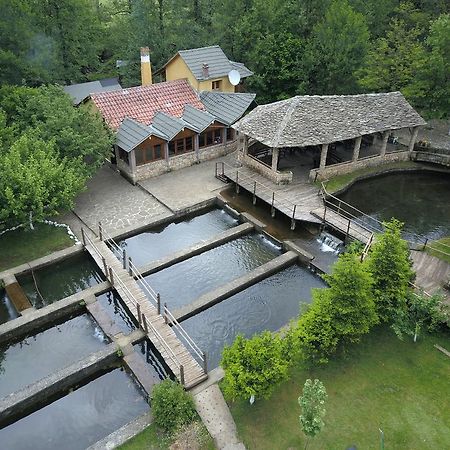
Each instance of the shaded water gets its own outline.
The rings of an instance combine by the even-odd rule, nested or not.
[[[95,323],[88,315],[84,314],[33,336],[26,338],[17,343],[7,346],[0,347],[0,398],[18,390],[49,375],[54,372],[67,366],[87,356],[92,352],[100,350],[105,344],[103,333]]]
[[[251,234],[234,240],[156,273],[145,278],[155,291],[161,293],[161,302],[167,302],[169,309],[173,310],[191,302],[201,295],[214,289],[248,272],[281,254],[280,250],[260,235]]]
[[[415,172],[413,173],[400,173],[384,175],[357,182],[341,195],[341,199],[371,216],[381,221],[390,219],[394,217],[405,223],[405,237],[412,239],[411,235],[416,234],[424,238],[437,239],[450,234],[450,174],[423,172]]]
[[[14,319],[20,316],[13,305],[6,293],[6,289],[0,289],[0,325]]]
[[[19,450],[74,450],[83,449],[96,442],[140,415],[148,411],[149,407],[137,385],[125,371],[118,369],[106,374],[73,392],[1,430],[0,435],[1,448]]]
[[[170,377],[170,370],[163,360],[159,355],[154,346],[148,339],[144,339],[144,340],[132,346],[135,347],[134,348],[143,359],[151,368],[152,372],[161,380]]]
[[[237,221],[223,210],[216,209],[209,212],[190,218],[184,218],[167,225],[160,226],[126,239],[119,242],[119,245],[127,250],[127,256],[132,257],[134,263],[138,266],[153,260],[159,259],[170,254],[190,246],[196,243],[210,238],[219,233],[237,225]]]
[[[47,305],[95,285],[104,280],[104,278],[94,262],[85,254],[80,254],[43,268],[34,272],[38,288],[44,299],[43,301],[37,291],[31,274],[20,278],[18,280],[33,306],[39,308]]]
[[[136,329],[136,326],[128,313],[126,309],[123,305],[119,296],[115,291],[110,291],[96,297],[97,299],[109,314],[110,318],[112,319],[113,323],[117,325],[124,334],[128,334],[132,331]]]
[[[222,350],[225,345],[230,345],[239,332],[249,338],[254,334],[266,330],[275,331],[288,323],[290,319],[298,315],[300,301],[311,302],[311,288],[318,287],[325,287],[325,283],[306,268],[298,266],[292,266],[227,299],[183,322],[182,326],[194,340],[201,349],[207,353],[208,365],[210,369],[217,367],[220,361]]]

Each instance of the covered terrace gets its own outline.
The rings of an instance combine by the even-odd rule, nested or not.
[[[410,159],[419,127],[426,124],[421,116],[413,109],[400,92],[337,96],[297,96],[290,99],[259,106],[233,126],[240,134],[240,143],[238,157],[241,162],[277,184],[287,184],[293,181],[301,181],[321,179],[369,166],[394,161]],[[408,128],[410,139],[407,147],[397,142],[396,132]]]

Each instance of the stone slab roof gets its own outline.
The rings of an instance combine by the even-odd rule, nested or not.
[[[180,118],[174,117],[167,114],[163,112],[157,112],[153,118],[152,127],[165,135],[167,140],[171,140],[180,132],[187,126],[186,122]]]
[[[119,127],[116,138],[116,144],[120,147],[127,152],[129,152],[141,143],[151,135],[151,131],[149,127],[129,118],[125,118]]]
[[[175,117],[181,117],[187,104],[201,110],[205,109],[198,97],[197,93],[191,86],[186,79],[177,80],[154,84],[147,86],[141,86],[124,89],[113,92],[105,92],[90,95],[92,100],[99,110],[108,125],[115,129],[118,128],[125,117],[131,118],[145,125],[150,125],[156,113],[160,111]]]
[[[239,71],[242,79],[253,74],[244,64],[230,61],[219,45],[212,46],[185,50],[181,50],[164,65],[162,69],[178,55],[181,57],[197,80],[202,81],[227,76],[230,71],[234,69]],[[203,64],[208,64],[208,75],[206,78],[203,73]]]
[[[70,86],[64,86],[63,90],[71,96],[74,105],[77,105],[84,101],[90,94],[103,92],[116,91],[122,89],[121,85],[119,83],[118,78],[110,78],[90,82],[68,85]]]
[[[333,96],[297,96],[286,100],[259,106],[234,125],[235,129],[249,136],[270,147],[291,147],[324,144],[350,139],[367,134],[395,129],[425,125],[423,118],[413,109],[400,92],[389,93]]]
[[[186,105],[184,111],[182,118],[185,123],[186,123],[188,128],[192,129],[198,133],[202,132],[210,125],[216,120],[215,116],[206,111],[201,111],[195,108],[190,105]]]
[[[256,97],[256,94],[248,93],[232,93],[218,92],[202,91],[200,94],[200,98],[207,111],[215,117],[220,122],[228,126],[232,124],[242,116]]]

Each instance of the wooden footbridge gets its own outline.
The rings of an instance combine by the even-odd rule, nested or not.
[[[115,289],[130,312],[134,317],[163,358],[168,367],[186,389],[190,389],[208,377],[207,372],[206,356],[198,347],[172,315],[165,304],[161,307],[160,296],[152,289],[139,272],[131,260],[126,258],[125,250],[119,247],[99,224],[99,238],[90,237],[86,231],[82,229],[83,244],[98,266]],[[188,346],[192,352],[188,351]]]

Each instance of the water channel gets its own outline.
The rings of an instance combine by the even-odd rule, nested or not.
[[[27,275],[19,278],[18,280],[28,298],[35,308],[40,308],[61,299],[95,285],[104,280],[103,275],[88,255],[83,253],[35,271],[34,274],[39,291],[37,291],[32,275]]]
[[[450,235],[450,174],[436,172],[415,172],[411,173],[398,173],[383,175],[368,179],[358,181],[345,192],[339,196],[341,199],[374,218],[381,221],[390,219],[394,217],[405,223],[405,238],[415,240],[413,235],[418,235],[423,238],[436,239]]]
[[[33,413],[0,430],[0,445],[2,449],[15,450],[81,450],[98,441],[150,409],[141,391],[131,377],[123,370],[117,369],[100,377]]]
[[[91,353],[100,350],[105,344],[106,340],[100,328],[88,315],[84,314],[17,342],[9,345],[0,347],[0,398],[18,390],[51,374],[87,356]]]
[[[122,248],[126,248],[128,256],[132,257],[134,264],[138,266],[143,264],[166,256],[177,251],[184,249],[203,240],[210,238],[219,233],[237,225],[238,221],[220,209],[214,209],[196,216],[185,217],[169,224],[159,226],[120,241],[118,243]]]
[[[19,315],[13,305],[7,294],[5,289],[0,289],[0,325],[16,318],[20,316]]]

